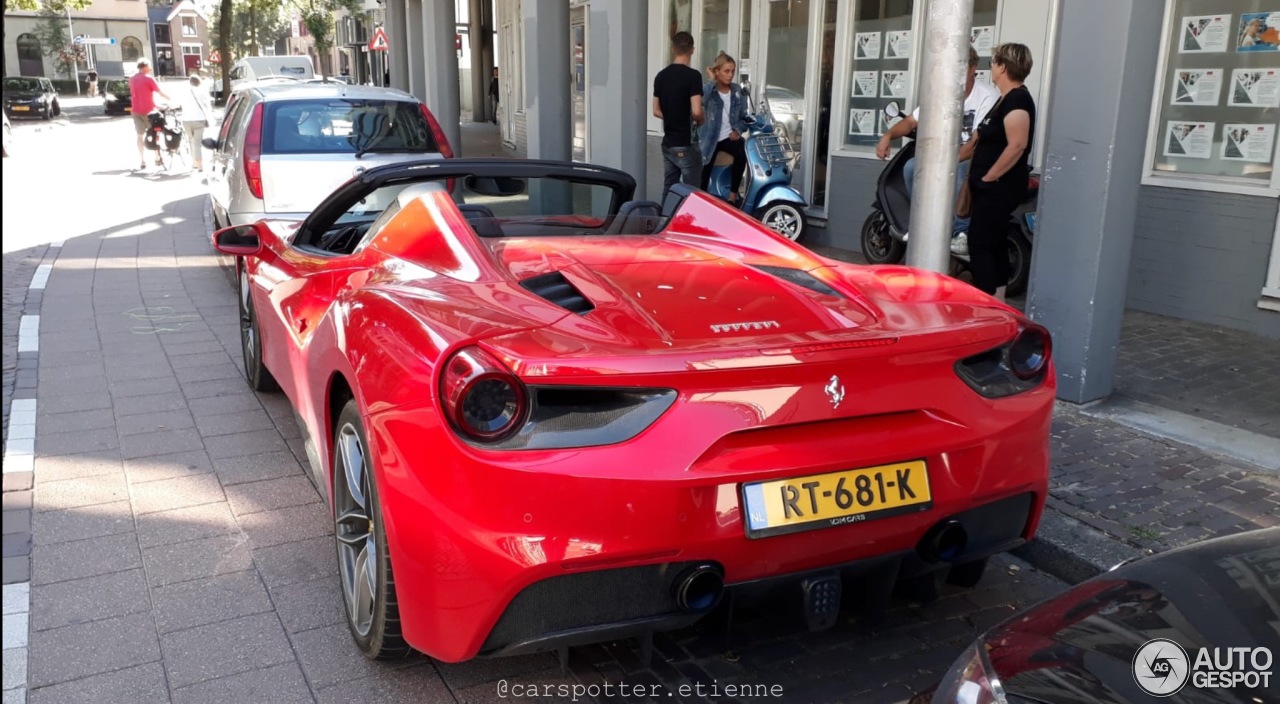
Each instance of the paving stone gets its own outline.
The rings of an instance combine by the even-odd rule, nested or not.
[[[332,534],[332,517],[327,507],[317,503],[300,506],[238,516],[239,523],[255,548],[262,548]]]
[[[114,399],[118,399],[137,397],[144,397],[183,391],[175,377],[167,375],[138,380],[116,381],[110,382],[109,389]]]
[[[61,455],[93,452],[105,450],[113,450],[120,447],[119,438],[114,428],[101,429],[66,433],[46,434],[38,430],[39,436],[36,443],[37,455]]]
[[[382,704],[455,704],[456,700],[428,664],[377,676],[343,683],[317,692],[317,701],[321,704],[360,701],[376,701]]]
[[[171,365],[175,371],[182,369],[238,362],[224,351],[219,350],[214,352],[196,354],[180,356],[171,358]]]
[[[8,535],[18,533],[27,533],[31,532],[32,520],[32,510],[25,510],[17,509],[3,511],[3,534]]]
[[[221,380],[232,380],[243,381],[243,376],[238,364],[234,364],[229,357],[224,355],[224,359],[219,363],[212,363],[204,365],[184,368],[175,371],[175,375],[182,384],[194,382]]]
[[[295,475],[303,476],[303,467],[290,452],[284,451],[229,458],[213,459],[213,466],[224,486]]]
[[[110,409],[91,410],[52,414],[40,414],[38,424],[42,431],[52,433],[74,432],[115,427],[115,420],[114,415]]]
[[[170,544],[148,549],[142,553],[149,581],[153,588],[247,570],[254,565],[246,540],[242,534],[233,534],[180,543]]]
[[[63,510],[38,512],[35,517],[35,539],[38,544],[49,545],[132,532],[134,527],[131,504],[128,500]]]
[[[3,494],[2,505],[4,511],[19,510],[28,510],[32,508],[32,491],[19,491],[17,492],[7,492]]]
[[[334,561],[332,575],[311,581],[295,583],[271,588],[270,592],[277,612],[287,632],[291,634],[345,622],[342,593]]]
[[[309,582],[337,574],[336,546],[333,537],[322,537],[253,551],[253,559],[265,583],[272,589],[302,582]]]
[[[3,583],[6,585],[30,581],[30,557],[7,557],[2,559],[3,561],[2,565]]]
[[[272,428],[265,430],[253,431],[230,435],[205,438],[204,443],[205,448],[212,460],[226,459],[286,451],[288,448],[283,438]]]
[[[168,634],[160,637],[170,684],[176,689],[197,683],[278,664],[294,662],[294,653],[276,615],[270,613],[249,616]]]
[[[352,640],[348,628],[345,623],[315,629],[294,635],[293,642],[303,669],[312,687],[318,690],[340,683],[376,675],[384,675],[375,679],[385,680],[389,670],[398,667],[410,667],[427,662],[424,656],[414,654],[404,660],[392,661],[372,661],[363,656]],[[432,679],[439,683],[439,679],[434,672],[428,670]],[[369,693],[373,700],[381,702],[381,698]]]
[[[104,391],[95,391],[95,392],[54,396],[41,393],[39,405],[40,412],[54,414],[75,411],[82,411],[100,409],[107,409],[112,407],[112,400],[110,394]]]
[[[116,416],[120,418],[137,415],[161,412],[182,411],[187,408],[187,400],[183,394],[178,392],[163,393],[141,396],[122,397],[115,400],[114,409]]]
[[[225,704],[229,702],[270,702],[274,704],[311,704],[315,701],[297,663],[291,662],[208,681],[174,690],[174,704]]]
[[[201,450],[203,446],[199,433],[191,428],[180,429],[125,436],[120,440],[121,456],[126,460],[158,455],[165,455],[177,452]]]
[[[120,417],[116,425],[117,429],[126,443],[129,436],[141,435],[194,428],[195,424],[189,413],[184,410],[167,410]]]
[[[3,536],[3,557],[7,557],[26,556],[30,554],[31,548],[31,536],[26,534],[12,534]]]
[[[35,587],[32,590],[32,630],[38,631],[150,611],[151,601],[142,569],[126,571]]]
[[[4,492],[30,491],[34,485],[34,476],[33,472],[27,471],[15,471],[4,473],[2,483]]]
[[[29,685],[36,691],[48,685],[76,680],[92,675],[109,672],[132,666],[155,662],[161,657],[153,620],[150,614],[136,614],[127,616],[33,633],[31,637],[29,673]],[[68,698],[51,698],[45,701],[66,702]],[[124,681],[139,682],[139,678],[131,677]]]
[[[25,686],[27,681],[27,649],[23,647],[3,650],[3,690],[10,690]]]
[[[173,343],[165,345],[165,350],[169,357],[175,359],[180,356],[187,355],[203,354],[215,352],[221,352],[225,353],[223,346],[216,341],[201,341],[197,342]]]
[[[555,655],[547,653],[498,658],[477,658],[461,663],[449,663],[433,661],[436,670],[451,690],[458,691],[484,683],[489,683],[490,696],[497,695],[496,682],[501,679],[522,684],[531,684],[542,681],[540,675],[554,668],[556,675],[559,676],[559,664]],[[574,682],[570,676],[567,681]]]
[[[132,533],[126,533],[52,545],[37,544],[32,555],[33,586],[47,584],[134,569],[142,566],[136,538]]]
[[[222,488],[215,475],[206,473],[193,476],[134,484],[132,488],[132,498],[135,514],[140,516],[149,513],[189,507],[209,503],[223,502],[225,498]]]
[[[226,489],[227,497],[234,513],[238,516],[320,502],[321,498],[309,480],[304,476],[291,476],[282,478],[234,485]]]
[[[228,435],[240,435],[248,432],[272,429],[273,424],[270,418],[263,410],[238,411],[225,414],[202,416],[196,421],[196,425],[202,437],[207,438]]]
[[[124,474],[120,472],[60,481],[41,481],[35,491],[35,508],[37,512],[64,510],[115,502],[128,499],[129,493]]]
[[[52,397],[68,395],[77,395],[83,393],[101,393],[109,391],[109,387],[105,378],[98,377],[84,378],[67,378],[61,374],[57,376],[50,374],[42,381],[40,388],[41,395]]]
[[[229,413],[258,411],[262,409],[262,405],[257,396],[247,389],[239,393],[197,399],[193,399],[190,403],[191,414],[197,418],[205,416],[218,415]]]
[[[29,612],[19,612],[3,615],[3,649],[7,650],[24,648],[28,646],[29,620]]]
[[[144,549],[176,543],[198,540],[222,535],[239,534],[240,530],[226,502],[218,502],[174,510],[145,514],[136,518],[139,545]]]
[[[135,484],[208,474],[213,471],[213,466],[206,453],[200,450],[189,451],[131,459],[123,463],[129,482]]]
[[[34,463],[35,473],[39,476],[42,483],[69,480],[121,472],[122,465],[117,452],[108,452],[97,451],[87,453],[52,456],[37,456]]]
[[[162,666],[158,663],[150,663],[139,666],[92,676],[82,679],[32,690],[29,695],[29,704],[100,704],[106,702],[128,702],[132,704],[167,704],[170,700]]]
[[[157,630],[163,634],[273,610],[272,602],[255,570],[249,570],[154,589]]]

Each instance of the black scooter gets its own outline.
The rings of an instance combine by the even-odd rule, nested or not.
[[[891,158],[879,176],[872,211],[864,223],[861,234],[861,248],[864,258],[871,264],[897,264],[904,260],[907,244],[906,235],[909,231],[911,202],[904,176],[904,168],[908,160],[914,157],[916,149],[916,134],[912,132],[907,143]],[[1026,290],[1029,278],[1039,180],[1038,176],[1029,173],[1027,195],[1011,217],[1008,234],[1008,248],[1010,264],[1010,280],[1006,287],[1006,296],[1019,295]],[[956,276],[969,267],[969,255],[952,253],[950,275]],[[896,102],[886,106],[885,113],[890,118],[900,117],[901,113]]]

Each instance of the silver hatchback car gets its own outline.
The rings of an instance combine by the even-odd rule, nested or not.
[[[205,138],[204,146],[211,151],[209,184],[215,222],[219,226],[250,224],[265,216],[301,219],[341,184],[368,168],[401,161],[452,157],[452,150],[437,121],[424,104],[408,93],[388,88],[334,84],[271,83],[248,86],[234,92],[216,137]]]

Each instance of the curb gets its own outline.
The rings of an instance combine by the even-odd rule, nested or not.
[[[1136,547],[1068,514],[1057,500],[1049,497],[1036,537],[1028,543],[1012,551],[1013,555],[1019,557],[1038,569],[1061,579],[1073,585],[1099,575],[1126,561],[1152,554],[1152,550]]]

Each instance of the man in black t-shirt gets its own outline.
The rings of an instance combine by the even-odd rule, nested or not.
[[[654,81],[653,98],[653,115],[663,120],[664,197],[673,184],[681,182],[696,188],[701,184],[702,161],[700,150],[694,146],[693,124],[702,124],[705,118],[702,103],[703,83],[702,74],[690,66],[695,41],[689,32],[677,32],[672,39],[673,62],[657,74]]]

